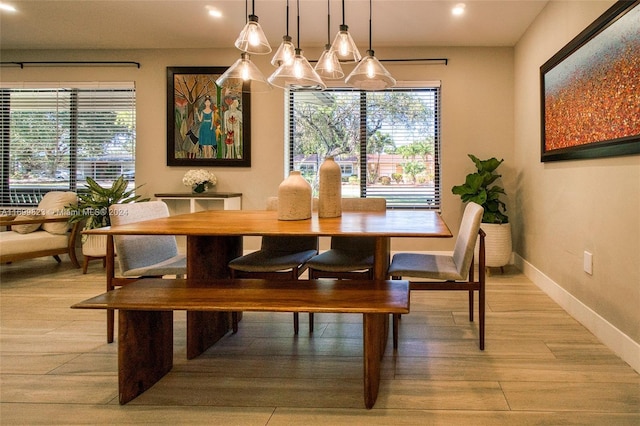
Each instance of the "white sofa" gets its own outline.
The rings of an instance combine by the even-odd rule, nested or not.
[[[77,195],[73,192],[52,191],[45,195],[37,208],[25,209],[14,217],[4,217],[0,219],[0,225],[8,227],[6,231],[0,232],[0,264],[38,257],[52,256],[61,263],[60,254],[67,254],[75,267],[80,268],[76,255],[75,246],[80,224],[68,225],[64,207],[77,202]]]

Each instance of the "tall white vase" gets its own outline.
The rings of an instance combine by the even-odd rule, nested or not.
[[[302,220],[311,218],[312,206],[312,190],[311,186],[301,174],[300,171],[292,171],[288,177],[279,185],[278,192],[278,220]]]
[[[320,218],[341,217],[341,171],[340,167],[335,161],[333,156],[328,156],[322,164],[319,170],[319,188],[318,215]]]

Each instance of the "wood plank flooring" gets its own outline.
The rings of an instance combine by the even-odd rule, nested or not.
[[[105,312],[69,309],[72,304],[105,291],[105,278],[100,262],[93,262],[84,276],[65,259],[61,265],[49,258],[0,265],[0,424],[155,424],[286,425],[296,424],[357,425],[520,425],[575,424],[640,425],[640,376],[514,268],[488,277],[486,351],[478,350],[477,324],[467,321],[465,292],[412,292],[411,314],[401,317],[399,352],[395,355],[389,342],[384,359],[380,392],[375,408],[366,411],[362,401],[362,334],[361,315],[316,315],[314,335],[307,334],[307,315],[301,314],[300,336],[293,336],[292,314],[245,313],[238,335],[229,335],[196,360],[185,360],[184,312],[176,313],[174,368],[157,385],[124,407],[117,403],[117,344],[106,344]]]

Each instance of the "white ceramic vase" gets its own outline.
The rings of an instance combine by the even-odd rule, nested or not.
[[[341,170],[339,165],[335,162],[334,157],[328,156],[319,168],[319,188],[318,215],[320,218],[341,217]]]
[[[279,185],[278,192],[278,220],[302,220],[311,218],[312,206],[312,190],[311,186],[301,174],[300,171],[292,171],[288,177]]]

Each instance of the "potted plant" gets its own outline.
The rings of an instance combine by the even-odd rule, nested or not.
[[[485,241],[486,249],[486,267],[502,267],[508,263],[511,257],[512,248],[511,231],[506,213],[506,205],[499,197],[506,194],[502,187],[493,183],[502,176],[496,173],[496,169],[504,160],[498,160],[494,157],[486,160],[481,160],[473,155],[469,154],[476,167],[477,171],[466,176],[465,183],[452,188],[453,193],[461,196],[463,202],[474,202],[482,206],[484,210],[482,221],[482,228],[486,235]]]
[[[129,182],[121,175],[110,187],[101,187],[93,178],[86,177],[86,185],[87,191],[78,191],[78,203],[67,206],[70,211],[69,223],[84,221],[83,230],[110,226],[109,208],[112,204],[121,203],[128,203],[142,201],[146,201],[150,199],[141,199],[139,195],[134,194],[137,187],[127,191]],[[85,257],[84,271],[86,272],[87,258],[100,258],[106,256],[106,236],[100,235],[82,235],[82,252]]]

